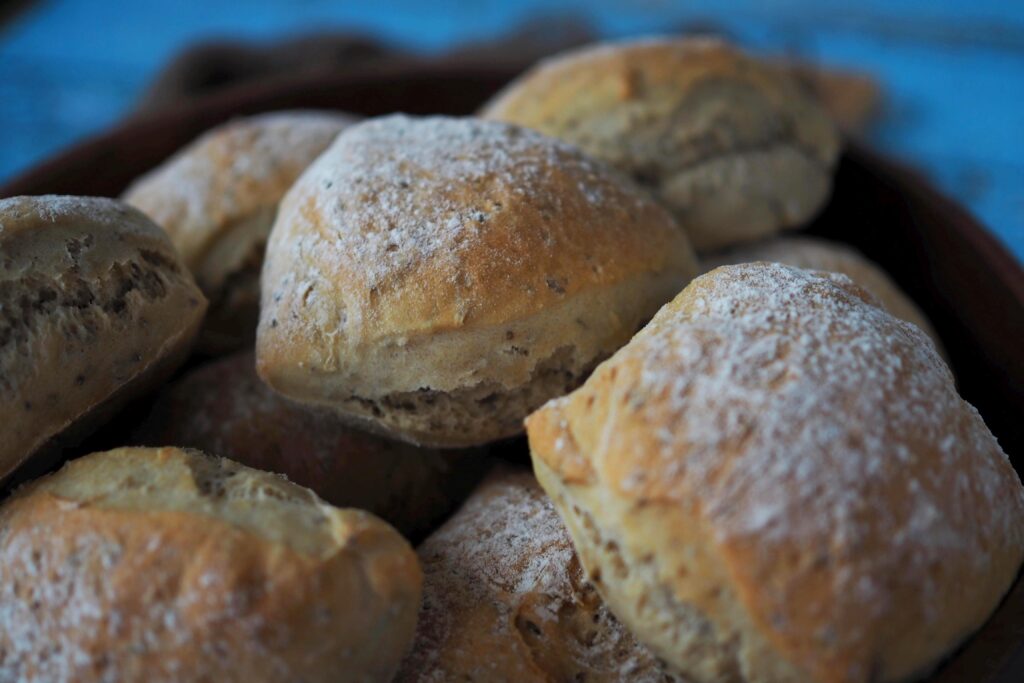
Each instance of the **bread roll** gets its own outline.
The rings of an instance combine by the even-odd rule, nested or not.
[[[695,280],[619,353],[600,366],[581,389],[542,408],[528,419],[528,433],[537,475],[567,523],[584,567],[612,610],[651,649],[695,681],[751,681],[888,682],[925,674],[984,622],[1013,581],[1024,553],[1024,491],[1009,461],[975,409],[957,396],[951,375],[924,333],[869,302],[869,295],[842,275],[823,276],[777,264],[758,263],[719,268]]]
[[[309,491],[282,478],[198,453],[167,448],[116,450],[87,456],[21,490],[0,509],[0,666],[0,680],[93,682],[291,681],[388,681],[414,634],[422,577],[414,552],[396,531],[367,513],[330,507]]]
[[[373,429],[425,446],[471,446],[522,433],[522,419],[541,403],[576,386],[597,363],[621,345],[695,273],[695,263],[685,237],[666,212],[616,174],[565,144],[508,124],[444,117],[414,118],[396,114],[350,127],[298,180],[283,201],[267,247],[256,363],[262,379],[291,399],[329,407]]]
[[[844,274],[876,298],[883,307],[893,315],[918,326],[934,341],[941,351],[940,341],[931,324],[923,313],[917,306],[880,267],[849,246],[812,237],[800,236],[796,237],[779,237],[745,245],[702,257],[700,261],[702,273],[720,266],[759,261],[775,262],[800,268]]]
[[[212,305],[201,338],[201,348],[209,352],[224,352],[251,343],[258,318],[259,276],[266,242],[279,200],[299,175],[355,117],[338,113],[307,111],[283,111],[232,120],[207,132],[155,169],[135,181],[124,194],[125,200],[145,212],[166,230]]]
[[[572,143],[633,177],[673,211],[698,251],[714,250],[804,224],[817,212],[829,196],[840,143],[838,132],[819,102],[786,69],[753,58],[718,40],[703,38],[665,38],[587,46],[543,61],[507,86],[482,111],[484,117],[523,125]]]
[[[844,134],[856,136],[865,134],[880,116],[885,102],[885,95],[878,81],[868,72],[844,69],[807,62],[785,59],[775,62],[790,72],[806,89],[814,95]]]
[[[293,403],[272,391],[256,376],[252,352],[244,352],[217,360],[193,371],[162,392],[146,420],[135,434],[135,443],[195,448],[210,454],[225,457],[251,467],[284,474],[295,483],[310,488],[331,505],[363,509],[383,518],[407,536],[420,537],[431,530],[465,497],[483,473],[487,460],[477,451],[442,451],[420,448],[353,429],[330,412]]]
[[[605,608],[591,585],[587,583],[568,534],[552,504],[530,473],[503,469],[495,472],[448,522],[421,545],[418,552],[424,571],[424,598],[413,648],[399,670],[394,683],[460,681],[535,683],[623,681],[668,683],[676,680]]]
[[[167,374],[185,358],[200,324],[207,303],[163,232],[138,211],[110,199],[48,196],[0,199],[0,415],[0,481],[34,454],[45,460],[101,422],[121,404]]]

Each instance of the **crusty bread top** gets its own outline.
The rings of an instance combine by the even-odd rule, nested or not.
[[[17,395],[19,383],[40,370],[25,361],[26,355],[50,348],[36,336],[56,325],[54,313],[63,308],[74,315],[62,317],[68,336],[104,327],[106,317],[114,317],[144,300],[170,298],[182,305],[174,336],[200,318],[207,305],[164,232],[138,210],[111,199],[64,196],[13,197],[0,200],[0,367],[6,371],[0,376],[0,388]],[[60,338],[46,343],[60,345]]]
[[[124,192],[123,199],[146,213],[167,231],[190,269],[197,271],[207,250],[239,221],[264,209],[272,209],[299,175],[331,142],[341,130],[355,121],[354,117],[339,113],[311,111],[283,111],[232,120],[207,132],[156,168],[138,179]]]
[[[366,347],[390,341],[400,347],[448,331],[478,329],[523,319],[568,300],[576,294],[637,279],[675,276],[684,281],[693,273],[693,257],[685,236],[667,213],[625,179],[566,144],[516,126],[468,118],[393,116],[368,121],[347,129],[299,179],[282,202],[269,243],[263,277],[261,318],[257,345],[260,370],[271,365],[298,366],[332,373]]]
[[[719,39],[664,37],[597,44],[572,50],[541,61],[510,84],[484,107],[484,118],[512,121],[576,143],[586,151],[637,177],[653,177],[691,167],[724,155],[734,155],[778,145],[789,145],[830,168],[838,156],[840,141],[833,124],[813,96],[782,68],[750,57]],[[686,105],[699,87],[736,88],[733,108],[701,112]],[[743,98],[757,97],[757,113],[768,107],[765,115],[751,115]]]
[[[718,266],[757,261],[777,262],[796,267],[813,270],[842,273],[876,297],[885,309],[895,316],[918,326],[938,344],[939,339],[927,318],[917,306],[893,281],[886,272],[855,249],[847,245],[807,236],[779,237],[743,245],[721,252],[701,257],[701,269],[703,273]]]
[[[167,449],[121,449],[86,456],[20,490],[0,508],[0,598],[0,679],[33,681],[284,681],[389,680],[412,639],[422,580],[415,553],[396,531],[366,512],[329,507],[310,492],[279,477],[193,452]]]
[[[579,391],[547,405],[527,420],[534,453],[570,484],[602,487],[608,494],[642,505],[682,511],[706,525],[743,606],[785,659],[822,681],[887,680],[914,675],[979,625],[1015,576],[1024,548],[1024,492],[1015,471],[975,409],[957,396],[950,373],[923,332],[874,306],[868,294],[841,275],[825,276],[777,264],[757,263],[719,268],[695,280],[621,351],[601,366]]]
[[[108,198],[50,195],[38,196],[23,196],[0,199],[0,276],[5,280],[15,279],[28,270],[61,272],[65,269],[75,269],[87,277],[108,266],[107,262],[90,259],[82,261],[83,250],[70,246],[65,249],[50,249],[45,240],[51,233],[78,231],[89,247],[95,240],[104,240],[113,244],[131,239],[144,246],[149,246],[174,253],[165,235],[141,212],[123,203]],[[21,242],[22,236],[31,238]]]
[[[158,449],[124,448],[71,461],[57,473],[19,490],[17,496],[45,493],[74,504],[100,509],[140,512],[180,512],[225,523],[252,533],[271,543],[281,544],[306,555],[323,556],[336,551],[340,540],[347,536],[333,508],[322,501],[310,490],[292,483],[283,477],[245,467],[231,460],[207,456],[198,451],[164,448]]]
[[[624,172],[648,190],[674,214],[698,253],[718,249],[805,224],[827,200],[841,143],[837,130],[816,98],[784,68],[750,57],[718,40],[703,38],[665,38],[601,44],[571,51],[543,61],[510,84],[482,109],[482,117],[523,125],[579,146],[582,150]]]

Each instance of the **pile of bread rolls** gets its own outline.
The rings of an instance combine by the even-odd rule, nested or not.
[[[75,454],[74,446],[130,403],[158,389],[145,418],[120,424],[118,449],[84,455],[17,489],[0,505],[0,681],[489,681],[886,682],[925,676],[985,621],[1013,582],[1024,555],[1024,488],[976,409],[960,398],[929,321],[882,270],[848,247],[779,232],[804,227],[828,200],[841,139],[823,107],[784,69],[708,39],[661,39],[593,46],[546,60],[506,87],[473,118],[391,116],[368,120],[327,112],[279,112],[230,122],[209,132],[128,188],[122,198],[20,197],[0,200],[0,472],[5,480]]]

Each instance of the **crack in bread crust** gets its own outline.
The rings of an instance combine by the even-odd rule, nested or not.
[[[391,393],[375,398],[353,395],[342,400],[346,412],[353,417],[379,424],[375,430],[425,446],[437,445],[458,446],[467,427],[485,420],[489,427],[488,441],[515,436],[523,431],[522,419],[553,396],[563,395],[577,388],[609,354],[605,354],[581,363],[571,348],[564,347],[536,365],[529,381],[512,390],[492,381],[446,392],[423,388],[417,391]],[[467,445],[478,443],[480,436],[467,440]]]
[[[769,103],[750,85],[719,77],[702,79],[694,84],[692,92],[675,105],[658,126],[652,118],[629,119],[629,127],[623,137],[650,136],[644,129],[654,129],[653,143],[647,150],[630,148],[601,150],[602,155],[645,187],[658,187],[670,176],[700,169],[710,163],[725,159],[742,160],[746,157],[785,149],[797,153],[825,174],[829,174],[835,162],[834,155],[815,147],[800,137],[798,124],[791,113],[780,110]],[[711,115],[703,127],[688,120],[701,108],[721,110]],[[734,115],[735,111],[742,111],[746,122]]]
[[[657,193],[664,184],[681,176],[696,175],[718,162],[740,162],[749,161],[748,157],[755,155],[769,156],[787,152],[791,152],[804,159],[810,164],[821,168],[822,173],[830,172],[829,167],[804,146],[802,146],[793,138],[780,137],[771,140],[744,145],[714,154],[710,154],[688,163],[673,166],[668,170],[653,172],[648,168],[641,166],[627,170],[636,183],[649,191]]]
[[[87,279],[72,271],[53,276],[33,272],[18,280],[0,282],[0,359],[7,368],[0,380],[0,387],[7,391],[16,391],[18,378],[22,378],[30,371],[26,364],[16,362],[16,356],[31,356],[31,341],[45,324],[54,321],[54,316],[59,310],[66,314],[57,322],[64,337],[83,343],[94,339],[104,324],[114,320],[123,320],[126,325],[131,313],[145,303],[165,299],[169,289],[181,283],[179,266],[171,259],[156,251],[138,248],[134,257],[113,262],[104,277]]]

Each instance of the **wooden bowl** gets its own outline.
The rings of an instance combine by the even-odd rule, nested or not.
[[[962,395],[977,407],[1020,473],[1024,462],[1024,298],[1024,271],[1016,260],[963,209],[936,191],[920,176],[859,145],[851,143],[840,163],[834,194],[826,209],[808,232],[852,244],[883,266],[927,313],[946,346]],[[0,196],[47,193],[116,196],[136,177],[153,167],[203,131],[234,116],[288,108],[330,108],[372,115],[392,112],[469,114],[526,65],[520,64],[461,65],[450,62],[394,62],[353,72],[275,79],[221,91],[209,97],[122,124],[67,151],[0,187]],[[1019,580],[992,619],[929,679],[936,682],[1009,683],[1024,680],[1024,584]]]

